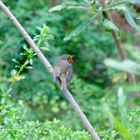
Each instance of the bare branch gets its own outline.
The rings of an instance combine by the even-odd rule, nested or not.
[[[40,60],[45,66],[48,70],[54,79],[55,79],[55,73],[53,67],[51,65],[40,50],[36,45],[32,39],[26,31],[18,21],[15,17],[10,11],[4,4],[1,0],[0,2],[0,8],[3,10],[13,23],[20,32],[25,39],[28,43],[30,46],[34,51]],[[100,140],[99,136],[98,135],[95,131],[94,129],[84,114],[81,110],[79,106],[72,96],[70,92],[67,90],[63,91],[62,91],[65,96],[72,106],[74,110],[75,110],[85,126],[88,130],[92,136],[94,140]]]
[[[112,34],[116,45],[116,47],[120,56],[122,60],[127,59],[127,55],[125,51],[121,46],[121,42],[120,38],[118,34],[115,30],[112,30]],[[113,22],[112,18],[107,5],[105,1],[106,0],[100,0],[100,4],[101,4],[108,19],[112,22]],[[128,80],[130,84],[136,84],[135,77],[135,75],[133,74],[127,73]]]

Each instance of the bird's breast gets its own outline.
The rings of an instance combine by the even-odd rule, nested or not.
[[[68,69],[71,68],[71,65],[69,64],[65,61],[62,61],[59,63],[60,69],[61,74],[66,74]]]

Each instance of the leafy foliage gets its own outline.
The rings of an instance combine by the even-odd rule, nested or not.
[[[60,122],[55,119],[52,121],[46,121],[42,123],[43,122],[35,121],[31,121],[27,120],[25,107],[23,101],[21,100],[18,101],[18,103],[14,104],[12,98],[11,100],[11,96],[8,101],[9,102],[2,105],[1,104],[0,123],[1,124],[0,127],[1,130],[0,135],[0,139],[17,139],[15,140],[22,139],[47,139],[54,140],[54,139],[58,140],[67,139],[71,139],[80,140],[80,139],[84,140],[88,139],[90,140],[91,138],[87,133],[83,131],[84,132],[77,131],[73,131],[70,129],[65,128]],[[3,100],[4,96],[3,97],[2,95],[1,100]]]
[[[140,60],[139,55],[139,26],[140,20],[138,19],[139,11],[136,12],[134,4],[139,3],[139,0],[128,0],[107,2],[110,12],[117,12],[124,18],[126,23],[136,30],[130,33],[126,33],[119,28],[116,24],[106,19],[102,8],[98,1],[85,0],[83,1],[77,0],[69,2],[65,0],[61,1],[49,1],[41,0],[36,2],[25,0],[10,1],[4,0],[6,4],[30,34],[38,46],[53,65],[59,55],[66,53],[74,55],[74,75],[72,81],[69,86],[71,92],[85,114],[103,140],[110,140],[117,139],[119,140],[140,139],[140,125],[139,92],[140,88],[139,83],[139,64]],[[18,31],[15,29],[1,9],[0,14],[0,88],[0,139],[43,139],[58,140],[66,139],[87,140],[92,138],[84,130],[82,123],[58,89],[53,80],[46,70],[26,43]],[[110,30],[116,30],[122,39],[122,45],[128,54],[128,60],[120,61]],[[124,72],[136,73],[137,85],[131,85],[126,82],[127,78]]]

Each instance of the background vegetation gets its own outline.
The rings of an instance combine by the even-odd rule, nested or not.
[[[140,64],[139,51],[140,43],[139,39],[140,35],[139,25],[140,21],[139,12],[139,1],[127,0],[122,1],[118,0],[114,1],[108,1],[108,6],[114,20],[115,24],[107,20],[101,6],[97,1],[83,0],[68,1],[64,0],[39,0],[35,1],[25,0],[15,0],[11,1],[5,0],[6,4],[29,33],[53,65],[58,56],[65,53],[74,55],[74,76],[69,88],[74,97],[89,120],[93,125],[100,137],[104,140],[140,140],[140,97],[139,92],[140,88],[139,83],[140,79],[139,76]],[[90,140],[91,138],[87,132],[83,131],[85,128],[69,104],[65,99],[44,67],[26,43],[20,34],[1,9],[0,14],[0,104],[0,139],[36,139],[63,140],[67,139],[78,140]],[[128,60],[121,62],[111,33],[111,29],[116,30],[120,35],[122,42],[122,46],[128,54]],[[125,72],[130,72],[136,74],[137,85],[128,84]],[[117,15],[118,20],[115,21]],[[58,4],[62,5],[56,6]]]

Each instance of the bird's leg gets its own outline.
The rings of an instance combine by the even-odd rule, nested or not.
[[[60,86],[61,86],[61,82],[62,84],[60,77],[56,77],[56,83]]]

